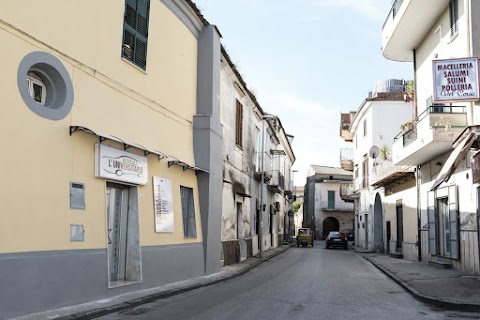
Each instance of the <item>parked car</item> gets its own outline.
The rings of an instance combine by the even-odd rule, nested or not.
[[[302,247],[304,247],[311,245],[313,248],[314,244],[313,233],[311,229],[309,228],[301,228],[298,230],[297,239],[297,247],[299,247],[301,243]]]
[[[330,231],[326,239],[326,249],[328,249],[331,247],[341,247],[345,249],[346,250],[348,250],[348,241],[347,237],[344,233],[337,231]]]
[[[349,231],[346,234],[348,241],[354,241],[354,231],[353,229]]]

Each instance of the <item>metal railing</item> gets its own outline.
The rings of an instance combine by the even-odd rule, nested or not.
[[[394,142],[401,138],[403,139],[403,146],[406,146],[417,139],[417,126],[420,122],[426,118],[430,119],[430,128],[439,127],[451,128],[452,127],[464,127],[466,123],[466,119],[455,119],[453,115],[466,114],[466,106],[445,106],[440,105],[436,106],[431,106],[422,112],[418,117],[411,121],[411,123],[409,126],[394,137]]]
[[[390,17],[394,20],[396,15],[398,12],[403,2],[403,0],[395,0],[393,3],[391,8],[383,25],[382,28],[383,30]]]
[[[321,209],[325,210],[346,211],[353,211],[354,209],[353,204],[342,201],[321,201],[320,204]]]

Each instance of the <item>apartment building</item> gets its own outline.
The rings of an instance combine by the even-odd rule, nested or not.
[[[412,63],[415,81],[415,113],[410,122],[409,130],[402,132],[393,144],[393,164],[398,165],[408,165],[416,168],[417,205],[419,258],[423,261],[453,267],[466,273],[479,273],[478,201],[479,197],[478,172],[478,127],[480,123],[478,79],[478,57],[480,53],[479,27],[480,2],[468,0],[398,0],[393,2],[392,8],[387,17],[382,32],[382,52],[385,57],[392,60]]]
[[[408,193],[414,192],[415,188],[411,186],[413,173],[411,168],[393,166],[391,158],[392,144],[402,124],[412,117],[412,103],[405,91],[405,80],[390,79],[383,81],[379,81],[373,93],[363,101],[357,111],[341,114],[340,134],[343,139],[353,144],[353,148],[345,148],[340,151],[340,163],[342,168],[353,173],[354,178],[352,184],[342,186],[340,195],[344,201],[353,202],[355,206],[355,246],[357,250],[373,252],[394,252],[402,255],[405,236],[403,226],[407,216],[410,220],[412,207],[409,202],[415,199],[415,196],[409,198]],[[407,210],[405,215],[400,214]],[[410,240],[411,236],[406,237]]]
[[[295,158],[291,144],[294,137],[286,134],[279,118],[265,112],[258,102],[255,96],[248,88],[243,78],[239,73],[227,52],[222,48],[220,81],[221,119],[224,137],[223,150],[223,195],[221,232],[223,260],[225,265],[235,263],[269,249],[281,245],[287,237],[290,223],[289,214],[293,197],[292,168]]]
[[[22,3],[6,0],[0,3],[0,40],[4,43],[1,63],[4,106],[0,124],[3,141],[1,162],[6,183],[0,187],[3,208],[0,215],[0,272],[2,276],[0,295],[1,316],[5,318],[82,303],[220,271],[221,250],[220,237],[222,178],[222,134],[219,105],[221,45],[218,30],[206,21],[191,1],[151,1],[147,0],[58,2],[53,5],[37,2]]]

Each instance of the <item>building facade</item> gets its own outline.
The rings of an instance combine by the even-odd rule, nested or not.
[[[418,222],[419,256],[422,261],[453,267],[466,273],[479,273],[478,201],[479,197],[478,181],[475,177],[478,164],[475,157],[478,147],[477,136],[480,114],[477,109],[478,103],[478,57],[480,53],[480,44],[478,35],[480,21],[476,18],[480,12],[480,3],[470,0],[432,1],[409,0],[405,1],[395,1],[382,30],[382,50],[385,57],[392,60],[412,62],[415,75],[415,114],[409,131],[403,132],[393,145],[393,164],[415,166],[418,173],[416,184],[418,204],[417,208]],[[418,12],[429,12],[427,19],[418,19]],[[413,22],[415,20],[415,32],[412,32]]]
[[[364,100],[357,111],[341,115],[341,135],[344,140],[353,144],[352,150],[341,150],[340,162],[343,169],[353,171],[354,179],[351,187],[345,186],[342,192],[342,199],[355,203],[355,246],[358,250],[383,252],[393,245],[396,252],[402,252],[403,232],[401,227],[403,219],[399,214],[397,223],[397,205],[399,211],[406,210],[406,205],[401,202],[400,194],[393,194],[395,189],[388,189],[393,184],[403,184],[404,175],[411,181],[411,170],[393,166],[391,157],[392,147],[392,142],[397,134],[401,124],[412,117],[412,104],[410,100],[405,98],[405,81],[392,79],[378,82],[374,95]],[[394,245],[394,241],[400,244]],[[394,231],[392,235],[392,226]]]
[[[218,30],[206,21],[191,1],[128,0],[113,2],[86,1],[48,6],[39,2],[20,4],[16,1],[3,1],[0,5],[0,39],[5,43],[1,65],[5,103],[0,128],[4,141],[1,161],[7,183],[0,187],[3,208],[0,217],[0,269],[2,276],[0,295],[1,316],[6,318],[110,297],[219,271],[221,256],[220,231],[222,199],[216,195],[222,194],[222,133],[219,107],[221,46]]]
[[[347,232],[353,229],[354,213],[354,208],[353,203],[343,201],[340,196],[340,190],[342,185],[349,185],[352,181],[352,173],[341,168],[337,168],[315,165],[311,165],[307,177],[307,181],[305,187],[305,192],[303,208],[303,226],[312,228],[314,230],[316,239],[325,239],[329,231],[334,231]]]

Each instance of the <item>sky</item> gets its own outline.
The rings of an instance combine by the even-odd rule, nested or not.
[[[247,85],[265,112],[279,116],[285,131],[294,136],[292,147],[296,157],[293,169],[298,171],[294,176],[296,186],[304,185],[311,164],[335,167],[340,167],[340,149],[353,146],[340,138],[340,113],[357,110],[370,91],[374,91],[376,82],[387,79],[413,79],[413,64],[384,59],[381,52],[381,29],[391,7],[391,0],[193,0],[207,20],[218,28],[222,36],[222,43]]]

